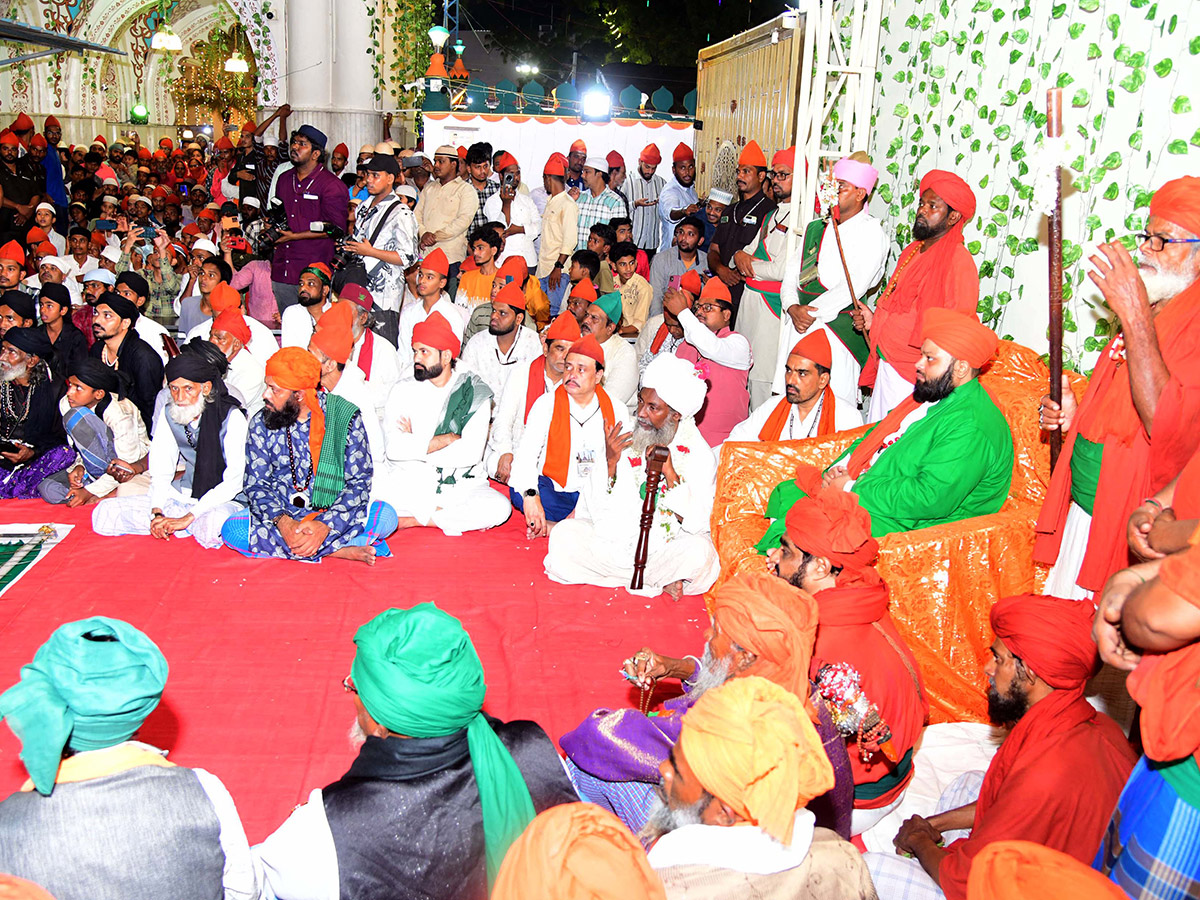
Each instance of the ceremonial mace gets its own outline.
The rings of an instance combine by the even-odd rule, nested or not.
[[[857,297],[852,281],[842,244],[838,224],[840,217],[840,208],[835,200],[829,207],[829,218],[833,228],[836,243],[845,276],[848,289],[855,309],[861,312],[865,308]],[[832,169],[833,165],[831,159],[828,163],[829,179],[833,179]],[[865,340],[869,341],[869,329],[864,328],[863,335]]]
[[[630,590],[639,590],[643,588],[644,574],[648,556],[650,537],[663,466],[669,457],[669,452],[664,446],[656,445],[649,448],[646,457],[646,472],[645,493],[639,523],[639,532],[634,557],[633,573],[630,585]]]
[[[1063,297],[1062,168],[1055,162],[1053,179],[1057,190],[1054,205],[1048,217],[1049,285],[1049,397],[1061,408],[1062,401]],[[1052,88],[1047,91],[1047,139],[1057,140],[1062,138],[1062,88]],[[1058,428],[1049,433],[1051,472],[1056,465],[1062,448],[1062,429]]]

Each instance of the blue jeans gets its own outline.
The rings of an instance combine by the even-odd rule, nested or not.
[[[561,311],[563,299],[570,285],[569,279],[564,270],[560,275],[559,287],[553,290],[549,284],[549,276],[539,279],[540,284],[549,299],[551,319],[557,316]]]
[[[577,504],[579,492],[567,492],[558,490],[551,479],[543,474],[538,477],[538,493],[548,522],[557,522],[563,520],[573,512]],[[524,496],[510,487],[510,497],[515,509],[523,513],[524,505]]]

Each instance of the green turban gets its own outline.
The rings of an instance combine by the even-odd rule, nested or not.
[[[622,300],[619,292],[613,291],[598,297],[593,303],[598,306],[604,311],[611,323],[619,325],[622,315]]]
[[[102,749],[127,741],[160,702],[169,666],[158,648],[145,634],[122,620],[94,617],[61,625],[36,652],[33,662],[21,668],[20,681],[0,696],[0,719],[5,719],[22,745],[21,757],[37,790],[45,796],[52,792],[64,749],[68,746],[79,751]]]
[[[460,621],[427,602],[407,610],[389,609],[358,629],[354,641],[358,649],[350,671],[361,702],[374,720],[393,733],[415,738],[447,736],[465,729],[481,802],[489,886],[493,881],[508,848],[535,816],[532,800],[518,766],[481,711],[486,692],[483,669],[476,651]]]

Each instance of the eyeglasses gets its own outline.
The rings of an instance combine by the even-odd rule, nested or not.
[[[359,692],[351,680],[351,676],[347,675],[342,681],[342,685],[345,691],[349,693],[358,694]]]
[[[724,308],[717,304],[706,303],[704,304],[700,304],[695,307],[696,311],[707,314],[708,313],[719,311]]]
[[[1149,249],[1153,252],[1161,252],[1167,244],[1186,243],[1200,243],[1200,238],[1184,239],[1178,239],[1170,238],[1157,234],[1151,234],[1143,232],[1135,235],[1139,245],[1149,243]]]

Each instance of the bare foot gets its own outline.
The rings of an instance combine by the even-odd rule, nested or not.
[[[375,565],[376,559],[376,551],[373,545],[366,545],[364,546],[349,546],[341,548],[329,554],[331,557],[363,562],[370,566]]]
[[[663,593],[667,595],[676,602],[680,600],[683,594],[683,580],[678,580],[663,587]]]
[[[413,527],[419,527],[424,524],[414,517],[408,516],[398,518],[397,530]]]

